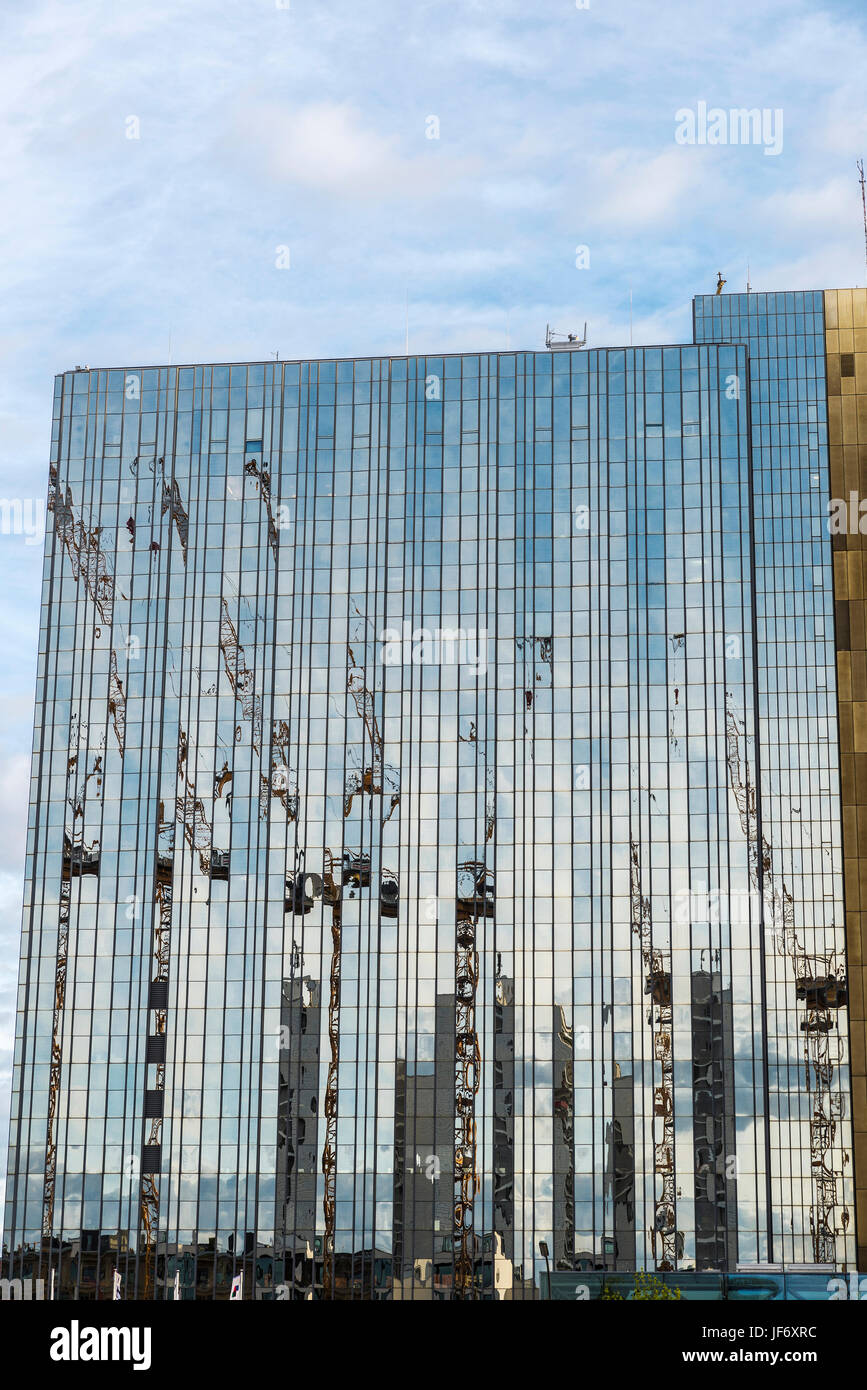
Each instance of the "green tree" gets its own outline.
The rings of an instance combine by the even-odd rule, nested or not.
[[[626,1300],[618,1288],[603,1283],[601,1294],[602,1301],[680,1301],[682,1297],[681,1289],[677,1287],[670,1287],[655,1275],[644,1272],[636,1272],[633,1289]]]

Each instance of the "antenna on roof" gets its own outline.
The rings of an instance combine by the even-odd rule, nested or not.
[[[546,348],[553,351],[573,350],[583,348],[587,342],[587,322],[585,321],[583,337],[579,339],[577,334],[559,332],[551,329],[549,325],[546,325]]]
[[[861,159],[856,162],[859,173],[859,179],[861,190],[863,217],[864,219],[865,241],[865,257],[867,257],[867,195],[865,195],[865,184],[864,161]]]

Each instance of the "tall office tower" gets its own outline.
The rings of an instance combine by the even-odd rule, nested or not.
[[[504,1258],[512,1263],[514,1254],[515,1168],[515,1107],[516,1085],[514,981],[502,975],[498,968],[495,984],[494,1006],[492,1143],[493,1147],[493,1229],[501,1238]]]
[[[437,1257],[449,1254],[452,1235],[452,1203],[454,1173],[455,1070],[454,1065],[455,1003],[454,994],[438,996],[435,1008],[435,1039],[432,1057],[397,1058],[394,1118],[394,1197],[392,1245],[395,1282],[404,1298],[438,1297],[448,1290],[449,1283],[435,1278],[444,1261]]]
[[[283,1275],[292,1299],[303,1299],[313,1287],[319,1152],[319,1107],[321,996],[319,983],[293,970],[291,977],[283,982],[281,1021],[277,1143],[275,1183],[277,1227],[274,1251],[276,1259],[283,1262]],[[292,966],[301,968],[299,953],[293,951]]]
[[[606,1216],[606,1228],[611,1227],[612,1235],[608,1237],[611,1260],[605,1265],[619,1271],[635,1270],[635,1173],[633,1076],[615,1061],[612,1088],[614,1093],[613,1106],[613,1117],[608,1127],[608,1153],[605,1190],[612,1210],[612,1217]]]
[[[225,1298],[238,1271],[248,1298],[297,1288],[301,1242],[305,1297],[392,1297],[433,1233],[437,1297],[529,1297],[544,1271],[539,1245],[602,1270],[616,1261],[685,1274],[706,1259],[706,1187],[697,1182],[696,976],[710,967],[723,1018],[710,1023],[728,1106],[726,1220],[737,1205],[737,1261],[851,1264],[854,1246],[843,959],[831,627],[809,672],[831,671],[824,695],[806,685],[807,611],[794,608],[786,666],[770,677],[773,573],[796,598],[805,548],[782,515],[772,536],[758,499],[784,506],[774,471],[789,423],[767,419],[752,343],[713,307],[705,319],[720,340],[687,346],[67,372],[56,384],[7,1206],[8,1269],[53,1272],[62,1296],[91,1293],[80,1251],[113,1252],[127,1297],[168,1298],[181,1250],[187,1287],[202,1299]],[[793,787],[816,840],[782,834]],[[415,1170],[415,1154],[440,1163],[435,1207]],[[290,1146],[309,1161],[315,1114],[317,1174],[296,1172],[295,1217]],[[813,377],[811,425],[821,437],[823,396]],[[860,680],[852,589],[851,690]],[[610,1177],[613,1135],[629,1172]],[[714,1242],[719,1265],[733,1258],[729,1237]],[[826,544],[815,536],[813,569],[823,570]],[[853,695],[855,772],[860,709]],[[712,1129],[720,1080],[710,1083]]]
[[[731,990],[722,990],[719,974],[701,969],[692,975],[692,1053],[695,1166],[696,1268],[702,1270],[735,1269],[737,1265],[736,1139],[732,1102],[734,1095],[734,1052],[732,1030]]]
[[[563,1005],[557,1005],[554,1010],[552,1040],[554,1144],[553,1161],[553,1263],[556,1270],[575,1269],[575,1125],[574,1102],[574,1031],[567,1023]]]

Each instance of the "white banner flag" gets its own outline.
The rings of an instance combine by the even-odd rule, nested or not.
[[[122,1282],[120,1272],[116,1269],[113,1270],[113,1301],[121,1301],[121,1286]]]
[[[50,1286],[49,1299],[54,1301],[55,1295],[55,1269],[52,1267],[50,1271]]]
[[[173,1297],[174,1301],[180,1301],[180,1284],[179,1271],[177,1271],[175,1276]]]
[[[230,1300],[242,1300],[243,1273],[240,1273],[233,1277],[230,1295]]]

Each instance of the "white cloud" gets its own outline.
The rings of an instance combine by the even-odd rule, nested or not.
[[[551,185],[531,174],[526,173],[522,176],[484,181],[480,190],[482,197],[493,206],[505,210],[535,210],[554,207],[554,191]]]
[[[429,248],[409,248],[388,256],[388,264],[395,274],[410,277],[410,283],[417,277],[465,277],[471,275],[486,281],[499,275],[504,270],[511,270],[521,265],[522,257],[517,248],[507,249],[485,246],[470,248],[441,248],[434,246]]]
[[[508,37],[488,27],[462,30],[457,30],[454,54],[455,58],[505,71],[516,76],[542,73],[545,69],[547,56],[542,45],[525,36],[520,40]]]
[[[8,754],[0,759],[0,873],[9,872],[20,875],[23,871],[26,839],[31,757],[23,751]]]
[[[588,209],[589,217],[596,226],[608,225],[623,235],[677,218],[687,199],[694,200],[699,196],[705,177],[700,161],[693,158],[694,150],[674,146],[655,155],[645,150],[621,147],[593,161],[592,178],[595,195]]]
[[[842,227],[851,222],[853,232],[861,220],[861,204],[856,171],[853,163],[850,176],[837,175],[818,184],[814,182],[779,190],[758,203],[756,211],[768,228],[769,240],[775,230],[784,229],[786,234],[796,240],[819,236],[838,236]]]
[[[279,182],[352,201],[370,202],[385,198],[433,198],[470,172],[472,164],[442,154],[439,140],[426,138],[424,118],[419,118],[414,134],[418,152],[409,155],[401,151],[409,132],[385,136],[369,126],[362,112],[348,104],[322,101],[292,109],[276,101],[247,106],[237,112],[236,140],[246,159],[263,162],[270,177]]]

